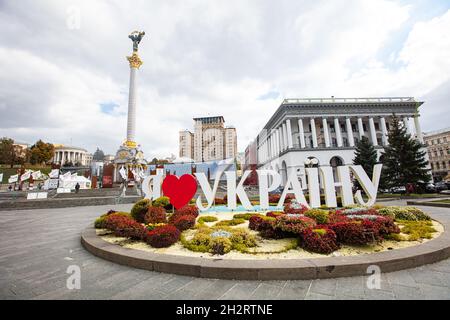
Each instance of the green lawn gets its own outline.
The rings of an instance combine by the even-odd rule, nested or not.
[[[434,203],[443,203],[450,204],[450,199],[442,199],[444,200],[439,200],[431,201]]]

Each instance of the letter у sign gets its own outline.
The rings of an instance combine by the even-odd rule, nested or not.
[[[289,175],[277,207],[283,207],[287,194],[293,194],[298,202],[310,208],[317,208],[321,206],[321,188],[325,196],[325,206],[330,207],[337,207],[337,196],[341,196],[342,206],[357,205],[370,206],[375,204],[381,174],[382,164],[374,165],[372,180],[361,166],[354,165],[337,167],[337,176],[335,180],[332,167],[305,168],[308,182],[307,191],[309,198],[308,204],[296,172]],[[227,171],[225,172],[217,172],[213,186],[210,185],[205,173],[194,173],[194,175],[184,175],[180,178],[170,175],[164,178],[161,174],[146,177],[143,182],[142,187],[146,198],[151,200],[160,197],[162,192],[169,197],[175,208],[180,208],[189,203],[197,192],[197,184],[202,191],[196,199],[196,204],[201,212],[210,209],[213,204],[221,176],[226,176],[228,209],[233,210],[237,209],[237,197],[247,211],[254,209],[244,189],[243,184],[252,171],[245,171],[239,182],[235,171]],[[277,189],[281,184],[281,175],[274,170],[258,170],[260,210],[269,209],[269,193]],[[367,198],[366,202],[362,197],[361,189],[353,193],[352,176],[362,186]]]

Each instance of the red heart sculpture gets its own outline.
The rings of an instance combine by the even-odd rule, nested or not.
[[[188,204],[195,194],[197,190],[197,184],[196,180],[192,175],[186,174],[179,178],[174,175],[167,175],[163,182],[162,188],[164,195],[170,198],[170,203],[177,209],[181,208]]]

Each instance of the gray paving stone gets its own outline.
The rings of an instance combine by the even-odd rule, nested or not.
[[[80,234],[96,217],[112,208],[123,211],[129,211],[132,205],[119,205],[73,208],[5,211],[0,213],[0,299],[191,299],[374,299],[450,299],[450,259],[418,268],[390,273],[382,274],[381,283],[381,290],[369,290],[366,285],[367,277],[358,277],[331,279],[287,281],[243,281],[203,279],[140,270],[118,265],[91,255],[80,244]],[[81,266],[81,290],[69,290],[66,286],[67,275],[66,270],[70,264]],[[436,208],[425,208],[449,220],[448,209]],[[395,205],[405,204],[401,202],[389,203]]]
[[[261,282],[251,281],[244,281],[240,282],[236,282],[236,284],[229,290],[223,295],[218,299],[222,300],[231,300],[248,299],[257,289],[260,284],[261,286]]]
[[[338,279],[322,279],[318,280],[313,280],[310,288],[310,292],[324,295],[328,295],[333,296],[336,294],[337,280]]]
[[[311,285],[312,281],[313,280],[299,280],[297,281],[287,281],[279,293],[277,297],[277,299],[288,300],[301,300],[305,298]]]

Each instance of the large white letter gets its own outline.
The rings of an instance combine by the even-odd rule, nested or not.
[[[288,180],[279,201],[278,206],[279,207],[283,207],[284,202],[286,197],[288,193],[293,193],[295,196],[295,198],[299,203],[309,207],[309,206],[304,196],[302,188],[298,179],[297,174],[294,170],[290,175],[289,174]]]
[[[346,206],[354,204],[352,189],[352,185],[350,177],[350,172],[348,166],[341,166],[337,167],[338,182],[334,181],[333,174],[333,169],[328,166],[326,167],[320,167],[320,172],[323,180],[325,197],[326,202],[326,206],[332,208],[337,207],[336,191],[335,187],[340,187],[340,194],[343,206]]]
[[[161,197],[161,191],[162,175],[158,175],[154,176],[149,176],[145,177],[142,183],[142,190],[145,196],[143,197],[146,199],[152,200]],[[153,180],[153,187],[149,186]]]
[[[318,176],[319,176],[318,172],[318,168],[306,168],[306,170],[308,181],[309,206],[312,208],[319,208],[321,205],[320,192],[320,188]]]
[[[238,196],[244,208],[248,210],[254,210],[243,187],[243,184],[252,171],[249,170],[245,171],[238,185],[236,186],[236,171],[229,171],[225,172],[227,180],[227,205],[229,210],[235,210],[237,206],[236,196]]]
[[[220,171],[216,173],[216,176],[213,189],[211,189],[211,187],[206,176],[203,172],[195,173],[194,173],[200,186],[207,201],[207,206],[203,208],[201,197],[201,195],[199,195],[196,202],[197,206],[201,211],[205,211],[211,208],[212,204],[213,204],[221,176],[223,172],[221,171]]]
[[[378,187],[380,179],[381,174],[382,164],[376,164],[374,167],[372,179],[371,181],[366,172],[364,171],[363,167],[359,165],[350,167],[361,186],[364,190],[368,198],[368,202],[364,202],[361,194],[361,190],[358,190],[355,195],[358,204],[365,206],[371,206],[375,204],[377,196]]]
[[[269,195],[268,197],[269,192],[273,191],[280,186],[281,182],[281,176],[276,171],[272,170],[256,170],[258,175],[259,186],[260,208],[264,210],[269,208]],[[272,182],[269,187],[268,184],[269,176],[272,176]]]

